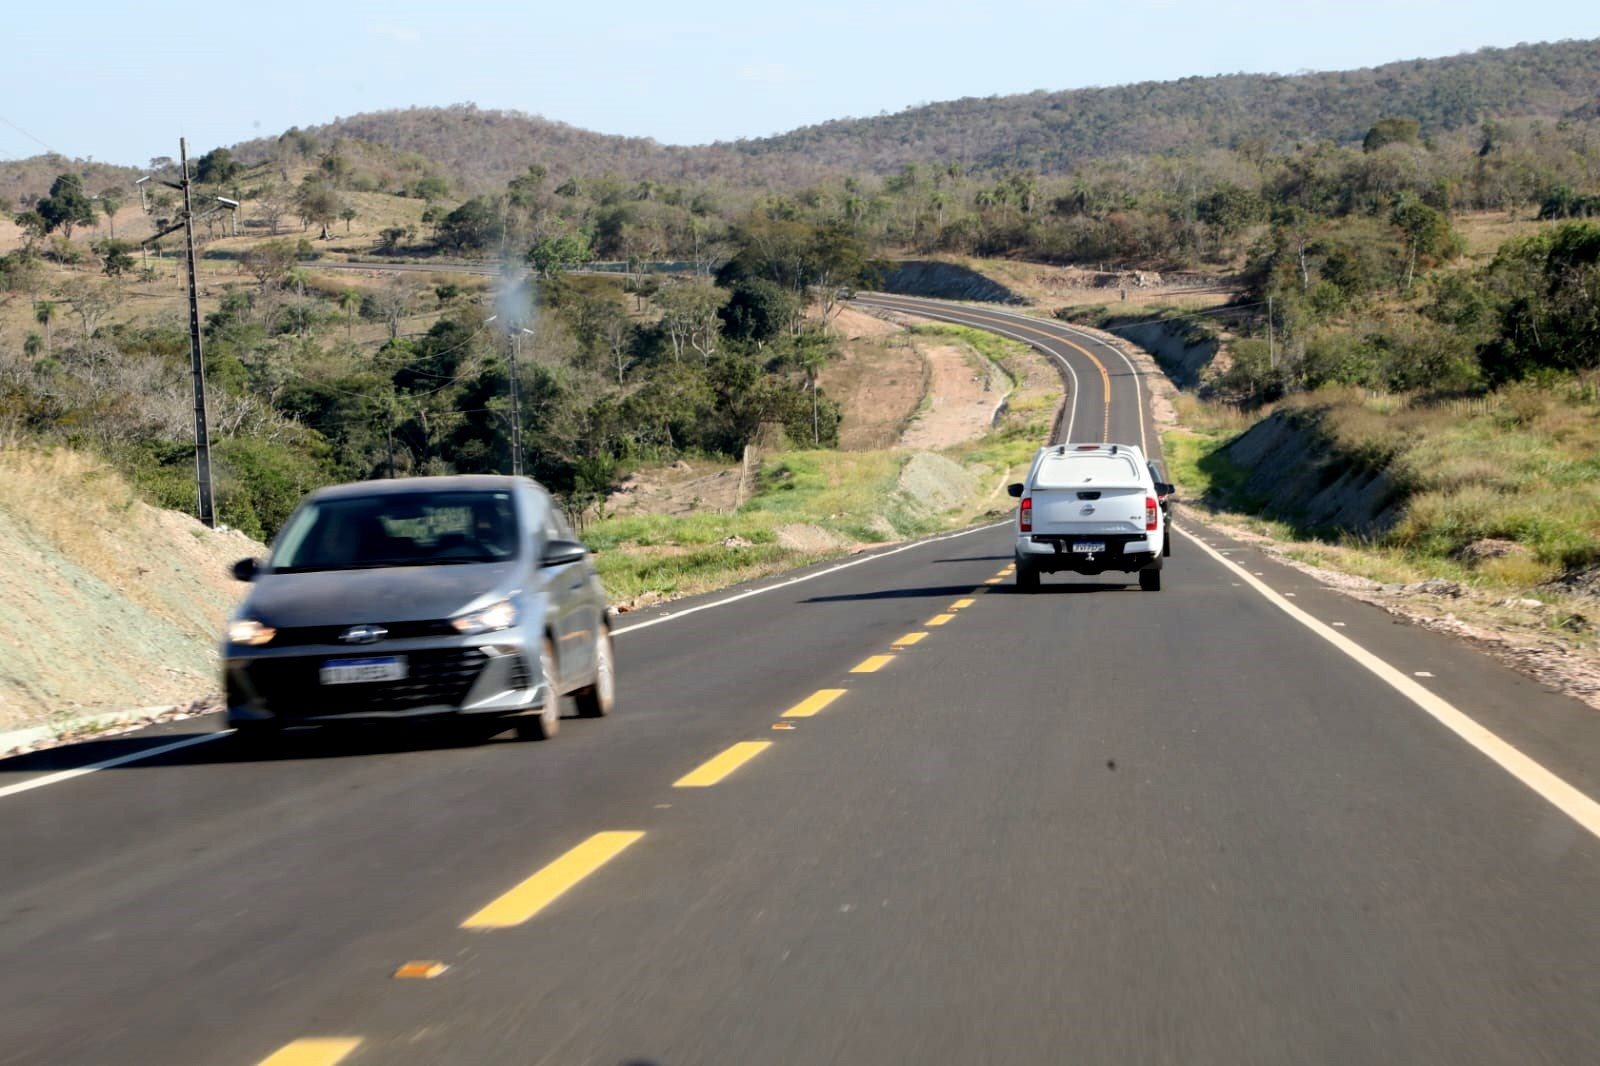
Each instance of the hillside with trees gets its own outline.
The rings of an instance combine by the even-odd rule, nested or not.
[[[1217,149],[1275,153],[1308,142],[1358,143],[1379,117],[1398,114],[1416,119],[1424,139],[1498,118],[1594,118],[1600,94],[1600,39],[1522,45],[1449,57],[1404,61],[1361,70],[1288,75],[1245,74],[932,103],[885,116],[837,120],[772,137],[693,147],[664,146],[652,140],[606,136],[527,114],[481,109],[469,104],[368,113],[295,132],[326,142],[361,140],[426,157],[458,175],[468,189],[503,184],[531,164],[542,166],[559,182],[574,175],[609,173],[626,180],[725,182],[795,189],[829,174],[888,175],[911,163],[951,163],[982,172],[1016,169],[1058,174],[1085,160],[1123,155],[1192,154]],[[272,152],[274,143],[263,139],[236,147],[241,158],[256,160]]]

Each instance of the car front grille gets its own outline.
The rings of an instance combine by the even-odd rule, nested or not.
[[[327,656],[259,659],[246,666],[250,686],[270,712],[284,718],[303,718],[376,711],[399,711],[429,706],[460,707],[489,657],[479,648],[456,648],[405,652],[408,674],[404,680],[329,686],[321,683],[320,670]]]
[[[340,638],[351,629],[352,625],[345,624],[333,626],[287,627],[278,629],[273,641],[273,646],[339,645],[343,643]],[[419,621],[372,623],[387,631],[384,641],[420,637],[453,636],[457,632],[447,619]],[[372,647],[364,645],[349,645],[354,648]]]

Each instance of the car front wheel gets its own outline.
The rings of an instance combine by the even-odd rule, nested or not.
[[[578,713],[581,717],[590,718],[603,717],[610,714],[615,704],[615,676],[614,651],[609,630],[601,625],[595,639],[595,679],[593,684],[575,694],[575,701]]]
[[[544,706],[534,714],[517,719],[515,728],[519,738],[526,740],[547,740],[556,736],[559,730],[561,701],[559,680],[554,649],[547,637],[541,644],[540,659],[541,672],[548,692]]]

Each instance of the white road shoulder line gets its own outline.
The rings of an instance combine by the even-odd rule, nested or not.
[[[1272,603],[1401,694],[1593,835],[1600,838],[1600,804],[1449,703],[1357,643],[1311,616],[1222,554],[1180,529],[1184,536]]]
[[[189,737],[152,748],[140,750],[85,766],[49,774],[0,788],[0,799],[65,781],[101,770],[155,757],[170,752],[223,738],[232,734],[232,729]]]

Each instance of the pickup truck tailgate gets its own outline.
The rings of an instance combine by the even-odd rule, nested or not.
[[[1033,534],[1127,534],[1144,532],[1147,492],[1141,485],[1115,486],[1098,485],[1081,489],[1035,489],[1032,494]]]

